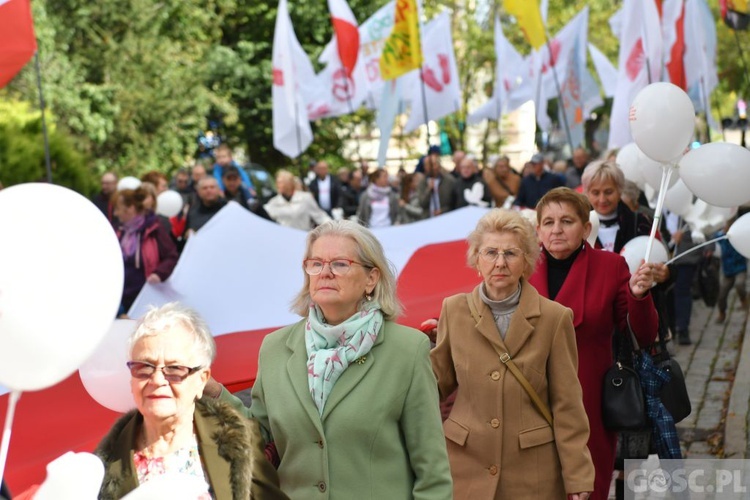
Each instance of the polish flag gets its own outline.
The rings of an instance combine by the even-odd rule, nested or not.
[[[341,62],[345,69],[348,76],[350,77],[354,71],[358,56],[360,44],[358,25],[353,13],[351,9],[345,0],[328,0],[328,4],[331,15],[333,27],[337,39],[338,51]]]
[[[0,0],[0,89],[9,83],[30,59],[37,49],[29,0]]]

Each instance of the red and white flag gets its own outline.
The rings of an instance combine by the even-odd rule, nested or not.
[[[685,50],[684,7],[685,3],[684,0],[663,0],[662,5],[662,14],[663,58],[667,75],[671,83],[678,86],[684,90],[687,90],[685,78],[684,58],[683,57]]]
[[[337,49],[341,63],[345,69],[348,76],[351,76],[354,71],[357,62],[360,44],[360,40],[357,21],[351,9],[345,0],[328,0],[328,4],[334,30],[337,41]]]
[[[37,49],[30,4],[30,0],[0,0],[0,89],[9,83],[31,58]]]
[[[306,103],[301,90],[301,82],[313,81],[315,74],[309,59],[296,38],[288,11],[286,0],[279,0],[274,36],[272,63],[273,69],[272,102],[273,124],[273,144],[276,149],[291,158],[295,158],[305,151],[312,141],[312,132],[309,122]]]
[[[421,75],[422,83],[410,85],[406,85],[405,97],[411,102],[411,112],[404,129],[405,134],[430,121],[439,119],[460,110],[462,100],[458,72],[454,52],[450,24],[450,14],[445,11],[432,20],[424,27],[422,39],[423,63]],[[417,74],[413,72],[408,75]]]
[[[629,124],[629,112],[632,102],[638,93],[650,83],[659,81],[662,67],[662,37],[659,14],[654,0],[625,0],[621,11],[613,16],[619,20],[620,48],[618,63],[618,80],[610,120],[610,131],[608,149],[618,148],[632,142]]]

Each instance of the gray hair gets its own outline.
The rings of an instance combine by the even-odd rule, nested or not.
[[[468,236],[469,248],[467,252],[467,262],[470,267],[477,269],[479,248],[485,235],[489,233],[510,233],[515,235],[519,240],[525,259],[525,267],[523,275],[527,280],[535,269],[540,252],[539,243],[535,230],[531,222],[517,211],[496,208],[491,210],[481,217],[476,227]]]
[[[177,302],[171,302],[159,307],[152,307],[140,321],[136,329],[131,335],[129,341],[129,353],[131,353],[137,342],[144,337],[155,336],[168,331],[177,326],[181,326],[188,332],[193,335],[193,347],[191,352],[198,354],[202,366],[209,367],[215,358],[216,354],[216,345],[213,337],[205,321],[199,316],[197,312]]]
[[[322,224],[310,232],[307,237],[304,259],[310,258],[313,244],[320,238],[324,236],[334,236],[350,238],[355,243],[357,250],[357,260],[367,268],[380,270],[380,278],[372,293],[373,297],[380,305],[384,318],[390,320],[397,318],[403,309],[396,295],[396,280],[394,271],[386,258],[382,245],[370,230],[353,221],[343,220],[331,220]],[[292,311],[304,317],[308,316],[312,299],[309,293],[310,277],[304,272],[304,282],[302,288],[292,303]]]
[[[584,192],[587,192],[592,183],[610,181],[616,186],[621,194],[625,184],[625,179],[623,171],[613,162],[599,160],[590,163],[584,170],[581,179]]]

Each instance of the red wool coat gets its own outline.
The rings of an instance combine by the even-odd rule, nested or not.
[[[556,297],[555,301],[573,310],[578,354],[578,374],[583,393],[584,406],[589,419],[590,433],[588,444],[596,470],[595,489],[592,500],[607,499],[615,460],[616,433],[604,429],[601,417],[601,404],[602,382],[604,374],[613,362],[612,350],[613,332],[615,327],[625,332],[628,313],[631,326],[640,345],[650,345],[656,337],[658,318],[650,293],[642,299],[636,299],[629,290],[630,273],[623,256],[595,249],[585,242],[584,247],[574,262],[566,279]],[[537,268],[529,281],[543,297],[549,297],[548,282],[548,267],[546,257],[542,252]]]

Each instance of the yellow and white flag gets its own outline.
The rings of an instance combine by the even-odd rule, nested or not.
[[[506,12],[516,17],[517,21],[523,32],[526,38],[534,49],[538,49],[545,44],[545,29],[539,4],[535,1],[525,0],[505,0],[504,5]]]
[[[419,9],[416,0],[401,0],[396,2],[395,9],[393,30],[383,46],[380,62],[381,79],[390,80],[398,77],[410,71],[422,67],[422,54],[419,27]]]

